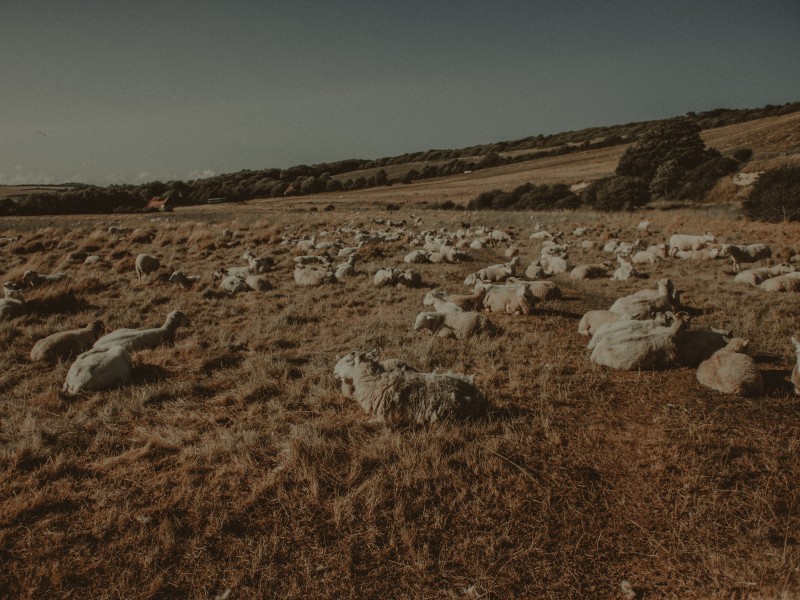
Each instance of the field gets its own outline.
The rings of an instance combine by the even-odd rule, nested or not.
[[[470,251],[471,263],[417,266],[425,283],[422,289],[373,288],[370,274],[380,267],[401,264],[408,247],[403,241],[361,247],[358,275],[346,284],[301,288],[292,279],[293,248],[283,238],[353,239],[336,227],[383,228],[372,219],[406,220],[408,232],[459,228],[462,222],[499,227],[514,234],[524,266],[538,256],[539,243],[528,239],[537,224],[569,235],[576,226],[588,226],[592,240],[614,233],[631,242],[642,217],[655,224],[647,243],[663,240],[674,232],[714,231],[722,241],[766,241],[778,252],[797,247],[800,226],[745,223],[727,209],[604,215],[592,213],[475,213],[427,210],[418,201],[444,197],[434,184],[385,189],[382,194],[256,201],[240,207],[212,206],[178,210],[162,220],[139,216],[5,219],[0,225],[0,237],[21,237],[0,247],[5,281],[19,279],[26,269],[68,272],[70,281],[26,292],[28,314],[0,324],[3,370],[0,374],[0,596],[11,598],[284,598],[288,597],[417,598],[624,598],[623,581],[634,588],[629,598],[796,598],[800,591],[800,402],[786,382],[795,357],[788,336],[800,331],[797,297],[735,285],[730,263],[666,261],[646,269],[649,279],[625,282],[554,277],[565,297],[540,304],[532,316],[491,315],[502,335],[456,342],[411,330],[425,292],[435,287],[462,293],[466,274],[503,259],[504,247]],[[661,372],[619,372],[592,364],[576,323],[587,309],[607,308],[616,297],[653,285],[662,275],[671,277],[694,313],[693,326],[723,326],[748,339],[766,381],[766,394],[754,400],[722,395],[701,387],[690,367]],[[339,390],[331,372],[338,356],[357,349],[377,349],[382,358],[398,358],[420,369],[472,374],[492,406],[481,420],[424,427],[388,427],[375,422]],[[188,313],[192,327],[179,330],[175,345],[136,353],[132,385],[70,399],[59,393],[70,362],[43,367],[27,357],[36,339],[101,318],[108,329],[157,326],[176,307]],[[271,292],[236,294],[204,293],[217,266],[245,264],[240,255],[247,249],[276,260]],[[148,281],[137,281],[132,264],[139,251],[159,254],[165,267]],[[110,223],[153,229],[156,238],[147,244],[107,233]],[[166,282],[171,266],[203,277],[199,287],[188,292]],[[569,263],[596,262],[609,256],[575,244]],[[105,261],[95,267],[67,261],[69,252],[103,255]],[[226,228],[237,233],[230,248],[221,235]],[[395,212],[381,208],[390,199],[402,207]]]

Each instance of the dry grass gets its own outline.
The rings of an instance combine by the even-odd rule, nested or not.
[[[123,224],[157,231],[152,244],[132,244],[104,233],[109,219],[93,217],[3,221],[2,228],[23,238],[0,249],[7,280],[30,268],[68,271],[72,282],[30,293],[31,315],[0,324],[3,368],[0,377],[0,595],[11,598],[91,598],[229,597],[620,598],[622,579],[630,581],[640,598],[796,597],[800,589],[800,404],[783,383],[792,363],[788,333],[800,331],[797,298],[737,287],[727,264],[669,262],[650,269],[651,281],[668,273],[697,310],[699,325],[726,325],[749,339],[767,376],[767,395],[756,399],[725,397],[700,387],[691,368],[659,373],[619,373],[590,364],[577,324],[579,316],[649,282],[574,281],[557,276],[566,298],[548,303],[530,317],[492,316],[504,334],[468,342],[444,340],[410,330],[425,290],[376,289],[365,273],[348,284],[309,289],[293,284],[290,252],[278,244],[283,233],[309,233],[378,216],[413,221],[408,207],[392,214],[341,202],[332,213],[301,211],[293,198],[291,207],[270,200],[237,208],[234,222],[229,208],[180,209],[166,222],[123,216]],[[473,373],[493,406],[484,420],[426,428],[387,428],[371,423],[355,403],[341,396],[331,374],[336,354],[373,347],[418,367]],[[36,339],[101,317],[110,328],[152,326],[178,306],[188,313],[194,327],[179,333],[176,346],[137,353],[133,386],[70,400],[57,395],[69,364],[43,369],[26,358]],[[596,237],[615,230],[631,240],[640,217],[654,221],[659,239],[675,231],[715,230],[724,239],[768,242],[777,248],[797,243],[800,225],[753,225],[713,211],[654,212],[613,217],[584,213],[533,215],[424,211],[424,228],[455,227],[464,220],[519,230],[524,265],[539,249],[529,238],[534,219],[560,231],[590,224]],[[272,292],[203,298],[203,285],[189,292],[161,281],[137,282],[133,273],[133,255],[151,251],[210,285],[210,273],[219,265],[241,264],[240,255],[250,245],[276,260]],[[464,275],[503,256],[500,249],[475,252],[475,264],[420,266],[427,284],[461,292]],[[399,262],[405,251],[398,243],[364,255],[362,273]],[[103,267],[68,264],[65,256],[88,245],[109,260]],[[222,229],[240,232],[240,246],[223,246]],[[598,252],[575,258],[596,263]],[[43,250],[17,254],[39,242]]]

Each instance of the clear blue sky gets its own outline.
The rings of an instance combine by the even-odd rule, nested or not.
[[[0,28],[0,183],[85,181],[99,184],[190,178],[233,171],[355,158],[374,158],[433,148],[452,148],[588,127],[667,117],[719,107],[746,108],[800,100],[800,1],[569,1],[312,1],[57,1],[3,0]]]

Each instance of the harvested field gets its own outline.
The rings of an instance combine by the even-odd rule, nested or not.
[[[571,240],[570,264],[601,262],[608,254],[582,250],[573,228],[590,227],[584,239],[635,239],[641,218],[654,223],[647,244],[666,240],[671,233],[714,231],[721,242],[768,242],[776,253],[800,250],[800,225],[746,223],[723,209],[608,215],[593,213],[476,213],[428,210],[412,203],[415,184],[363,201],[372,191],[333,201],[330,196],[182,209],[157,221],[144,216],[19,218],[0,221],[0,238],[19,238],[0,245],[3,280],[19,280],[25,270],[68,273],[69,281],[26,291],[27,315],[0,323],[0,392],[0,596],[12,598],[244,598],[285,597],[420,598],[621,598],[627,581],[638,598],[774,598],[800,595],[800,401],[786,381],[795,359],[789,336],[800,332],[800,300],[795,294],[771,294],[733,282],[731,263],[671,260],[641,268],[649,278],[622,282],[553,276],[564,298],[540,303],[531,316],[489,315],[502,334],[458,342],[411,330],[425,294],[434,287],[464,293],[465,275],[504,259],[505,246],[467,251],[473,260],[467,263],[412,265],[422,273],[423,288],[375,288],[370,274],[383,266],[403,266],[408,233],[484,225],[511,232],[524,268],[538,256],[541,243],[528,238],[538,224]],[[765,378],[765,395],[750,399],[721,395],[700,386],[691,367],[657,372],[619,372],[592,364],[576,325],[584,311],[601,308],[668,275],[694,314],[693,326],[723,326],[746,338]],[[471,422],[390,428],[370,419],[354,401],[343,396],[331,372],[339,354],[370,349],[423,370],[472,374],[491,405],[487,416]],[[71,398],[58,394],[71,361],[44,367],[28,358],[37,339],[102,318],[108,329],[155,327],[175,308],[187,313],[192,327],[179,330],[175,345],[134,353],[133,383],[122,388]],[[364,244],[358,251],[357,275],[345,283],[300,288],[291,277],[296,248],[282,239],[308,237],[353,245],[352,229],[379,230],[375,218],[407,222],[400,241]],[[272,290],[228,295],[217,291],[211,275],[220,266],[244,266],[243,253],[273,257]],[[133,268],[137,253],[159,255],[163,268],[147,280],[137,281]],[[108,234],[110,223],[154,230],[153,242],[133,243],[129,234]],[[202,280],[189,291],[165,281],[173,267]],[[71,252],[100,255],[104,261],[92,266],[67,260]],[[381,209],[392,193],[402,208],[391,212]]]

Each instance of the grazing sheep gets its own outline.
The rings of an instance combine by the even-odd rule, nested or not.
[[[637,324],[630,328],[620,327],[615,331],[601,336],[596,334],[592,339],[595,343],[590,357],[593,362],[616,369],[625,370],[641,370],[664,369],[678,366],[679,356],[675,338],[688,322],[688,317],[669,314],[673,321],[670,326],[654,326],[646,330],[641,330]],[[620,321],[604,326],[608,327],[628,323],[641,323],[634,321]]]
[[[437,306],[435,303],[437,299],[447,305],[453,304],[462,310],[469,311],[477,310],[483,307],[483,300],[486,294],[486,289],[479,284],[476,286],[473,294],[446,294],[439,290],[433,290],[427,293],[423,301],[423,305],[428,306]],[[441,308],[436,308],[437,311],[442,312]]]
[[[456,312],[441,312],[437,308],[437,312],[423,312],[418,314],[415,322],[414,331],[429,329],[434,335],[462,340],[482,333],[493,334],[497,331],[495,327],[483,314],[475,312],[465,312],[460,310]]]
[[[602,262],[604,263],[578,265],[571,270],[570,275],[570,279],[580,280],[600,278],[607,276],[613,264],[609,262]]]
[[[624,281],[633,278],[640,277],[640,273],[636,271],[631,262],[626,261],[622,256],[618,256],[617,258],[619,266],[612,275],[611,280]]]
[[[702,235],[674,234],[669,238],[669,251],[671,255],[673,250],[688,251],[695,251],[703,249],[709,244],[717,242],[716,238],[713,233],[708,232]]]
[[[483,300],[483,304],[484,308],[492,312],[504,312],[508,314],[523,315],[531,314],[536,300],[531,294],[527,286],[523,282],[511,285],[495,285],[481,284],[485,290],[485,296]]]
[[[84,392],[105,390],[121,386],[130,381],[132,363],[130,353],[123,346],[110,346],[99,348],[94,348],[79,355],[68,371],[62,392],[69,395],[76,395]]]
[[[331,270],[326,268],[315,268],[302,265],[297,265],[294,270],[294,279],[296,284],[303,286],[318,286],[326,284],[336,283],[335,273]]]
[[[774,277],[762,282],[758,287],[763,290],[769,292],[800,292],[800,272],[792,272]]]
[[[759,396],[763,394],[763,382],[761,374],[753,358],[745,354],[749,341],[741,338],[726,338],[727,345],[723,348],[716,351],[711,357],[700,364],[697,370],[697,381],[703,385],[721,393],[748,397]]]
[[[743,245],[723,244],[720,248],[720,257],[730,257],[735,272],[739,272],[741,263],[752,263],[770,258],[772,254],[771,248],[767,245],[762,243],[755,243],[757,244]]]
[[[146,276],[158,270],[161,266],[158,258],[154,256],[142,253],[135,258],[135,271],[139,280],[141,280],[143,276]]]
[[[731,338],[732,334],[731,330],[718,329],[713,327],[708,329],[688,330],[683,330],[678,336],[676,341],[678,346],[681,363],[685,366],[696,367],[702,362],[711,357],[713,353],[725,347],[727,343],[726,338]]]
[[[32,270],[28,270],[23,274],[22,281],[23,284],[30,287],[37,287],[54,284],[65,280],[69,277],[64,273],[56,273],[48,275],[41,275]]]
[[[745,283],[754,287],[771,278],[780,275],[790,273],[795,271],[795,267],[791,264],[787,262],[783,262],[771,267],[765,267],[741,271],[735,276],[734,281],[738,283]]]
[[[715,260],[719,255],[719,249],[715,248],[710,249],[706,248],[701,250],[688,250],[686,251],[675,249],[670,250],[670,255],[673,257],[684,260]]]
[[[189,276],[179,270],[172,273],[169,279],[169,283],[177,283],[182,289],[187,290],[191,289],[194,285],[196,283],[200,280],[200,276],[198,275]]]
[[[653,313],[673,311],[679,307],[679,295],[675,292],[670,293],[671,280],[663,279],[658,281],[658,290],[657,295],[652,295],[650,289],[617,299],[608,310],[625,320],[640,320],[649,318]],[[641,292],[648,292],[647,294]]]
[[[607,310],[590,310],[584,314],[579,323],[578,330],[579,334],[588,336],[594,334],[598,328],[608,323],[612,323],[621,320],[618,316]]]
[[[795,352],[796,356],[795,364],[791,374],[790,380],[793,385],[795,395],[800,396],[800,342],[793,336],[791,336],[791,342]]]
[[[134,329],[124,328],[113,331],[101,337],[94,343],[93,348],[99,348],[113,346],[120,346],[131,352],[147,349],[152,349],[164,345],[173,346],[177,329],[182,326],[186,327],[190,325],[188,318],[182,311],[176,310],[168,314],[162,327],[147,329]]]
[[[13,318],[24,315],[26,311],[26,306],[25,299],[20,291],[10,287],[10,281],[4,285],[4,298],[0,299],[0,321]]]
[[[461,420],[479,415],[486,410],[487,404],[484,397],[474,384],[472,378],[459,374],[420,373],[396,369],[387,370],[380,362],[364,353],[354,352],[341,359],[334,369],[334,374],[351,392],[351,396],[357,401],[364,411],[389,424],[428,424],[443,420]]]
[[[85,328],[54,333],[36,342],[31,351],[30,355],[31,361],[40,361],[53,362],[57,360],[71,358],[89,350],[102,334],[104,330],[104,324],[99,320],[88,324]]]

